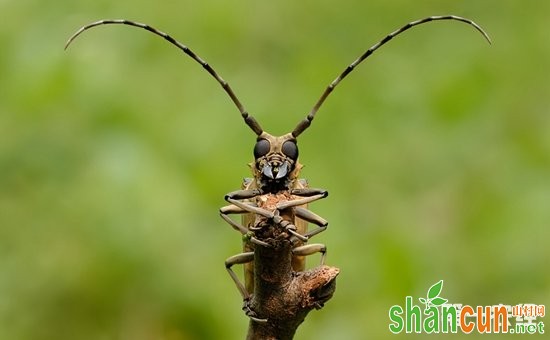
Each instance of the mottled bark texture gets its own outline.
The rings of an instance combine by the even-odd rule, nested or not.
[[[284,340],[293,338],[298,326],[302,323],[309,312],[314,309],[320,309],[333,295],[336,285],[336,278],[339,273],[339,268],[322,265],[306,271],[294,272],[291,265],[292,257],[292,244],[291,239],[284,229],[279,226],[268,223],[255,235],[260,239],[269,243],[269,247],[256,245],[254,250],[255,254],[254,259],[255,273],[254,292],[250,305],[251,309],[261,318],[266,318],[267,322],[250,321],[247,340],[270,339]]]

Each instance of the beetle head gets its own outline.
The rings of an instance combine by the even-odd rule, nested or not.
[[[254,149],[254,156],[253,171],[257,180],[259,180],[259,185],[263,188],[271,191],[285,188],[293,180],[297,177],[297,173],[301,167],[298,162],[298,150],[296,138],[290,133],[278,137],[262,132],[258,137]]]

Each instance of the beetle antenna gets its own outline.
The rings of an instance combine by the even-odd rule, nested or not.
[[[118,20],[102,20],[88,24],[82,27],[69,38],[65,46],[65,49],[81,34],[85,31],[96,26],[111,24],[122,24],[141,28],[160,36],[189,56],[203,67],[210,75],[212,75],[229,96],[240,112],[242,117],[247,125],[259,136],[263,131],[257,120],[250,116],[241,103],[228,83],[205,61],[187,47],[169,35],[146,24],[145,24],[122,19]]]
[[[371,47],[358,58],[349,65],[325,90],[306,117],[301,121],[300,121],[291,134],[296,137],[309,127],[317,112],[326,99],[338,84],[358,65],[372,54],[379,48],[398,35],[408,30],[413,27],[432,21],[447,20],[454,20],[466,23],[472,26],[483,35],[484,38],[490,43],[492,43],[487,33],[477,24],[471,20],[462,17],[451,15],[444,16],[431,16],[426,18],[411,22],[389,34],[377,43]]]

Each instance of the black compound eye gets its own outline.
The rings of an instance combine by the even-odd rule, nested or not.
[[[284,155],[295,161],[298,157],[298,149],[297,144],[293,141],[288,141],[284,142],[282,146],[282,151]]]
[[[264,156],[269,153],[271,147],[269,141],[265,139],[261,139],[259,140],[258,140],[254,148],[254,155],[255,159],[257,159]]]

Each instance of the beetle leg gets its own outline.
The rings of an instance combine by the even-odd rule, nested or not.
[[[250,294],[246,289],[244,285],[239,279],[235,272],[230,268],[234,265],[239,264],[243,264],[251,262],[254,260],[254,252],[244,252],[230,257],[225,261],[225,265],[226,269],[236,285],[244,300],[250,299]]]
[[[308,241],[308,237],[301,234],[294,230],[293,229],[287,228],[286,230],[291,234],[298,239],[303,242],[307,242]]]
[[[320,265],[324,265],[327,250],[326,246],[323,244],[316,243],[318,244],[310,244],[297,247],[291,250],[293,255],[302,256],[306,256],[314,254],[319,252],[321,255]]]
[[[231,192],[225,195],[225,200],[243,210],[245,210],[241,212],[245,212],[254,213],[263,216],[267,218],[273,218],[273,213],[265,209],[259,208],[249,203],[242,202],[241,200],[253,198],[257,196],[262,194],[262,191],[258,189],[248,189],[246,190],[239,190]]]
[[[230,205],[220,208],[220,216],[229,224],[236,230],[240,232],[244,236],[242,237],[250,240],[250,242],[266,247],[271,247],[268,243],[262,241],[256,238],[251,231],[241,224],[237,223],[228,216],[228,214],[248,213],[248,212],[234,205]]]
[[[232,204],[229,205],[225,206],[224,206],[220,208],[220,213],[227,214],[243,214],[248,213],[247,211]]]
[[[297,229],[295,225],[287,221],[283,221],[285,220],[281,221],[280,225],[285,228],[285,230],[301,241],[303,242],[307,242],[308,238],[298,232],[297,233]]]
[[[256,317],[257,315],[257,313],[253,311],[252,307],[251,306],[251,300],[249,299],[244,299],[243,301],[243,305],[242,309],[249,318],[255,322],[264,323],[268,321],[268,319],[261,319]]]
[[[304,197],[304,198],[287,201],[280,203],[276,206],[278,210],[283,210],[292,207],[294,207],[310,203],[323,198],[327,197],[327,192],[325,191],[324,193],[320,193],[315,195],[309,196]]]
[[[314,224],[318,226],[318,228],[314,229],[303,235],[305,237],[309,238],[326,230],[328,226],[328,221],[327,221],[318,215],[307,209],[300,207],[296,207],[295,212],[296,216],[306,221]]]
[[[223,209],[227,207],[224,207],[220,209],[220,215],[222,219],[223,219],[229,224],[236,230],[240,232],[240,233],[244,235],[248,234],[249,230],[244,226],[234,221],[227,215],[229,213]]]
[[[229,198],[241,200],[242,199],[249,199],[258,196],[262,194],[262,191],[258,189],[242,189],[244,190],[239,190],[231,192],[225,195],[225,199]]]
[[[312,188],[305,187],[307,188],[299,188],[291,189],[290,192],[293,195],[303,197],[308,197],[316,195],[324,195],[324,197],[328,196],[328,192],[324,189]]]
[[[263,319],[257,318],[257,314],[252,309],[250,305],[251,295],[246,289],[243,283],[239,279],[235,272],[233,271],[231,267],[236,264],[243,264],[251,262],[254,260],[254,252],[245,252],[229,257],[225,262],[226,269],[237,287],[243,298],[243,310],[248,317],[252,320],[258,322],[267,322],[267,319]]]
[[[273,212],[270,211],[244,202],[242,202],[236,199],[234,199],[226,195],[225,199],[230,203],[250,213],[254,213],[261,216],[265,217],[271,220],[274,216]]]

